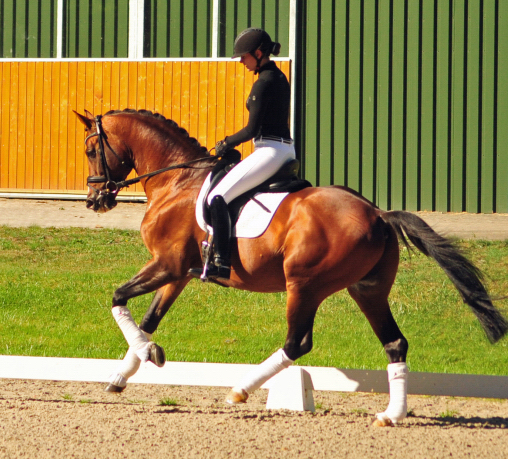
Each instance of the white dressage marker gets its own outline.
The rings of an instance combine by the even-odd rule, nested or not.
[[[315,411],[313,395],[313,385],[311,377],[309,373],[301,367],[297,366],[291,366],[273,377],[266,404],[266,409],[285,409],[297,411]]]
[[[312,390],[319,391],[364,392],[388,393],[387,374],[385,370],[350,370],[324,367],[293,366],[286,369],[265,383],[262,388],[270,390],[268,397],[272,408],[279,403],[277,393],[293,393],[297,400],[291,400],[288,405],[278,407],[296,410],[295,406],[300,404],[302,410],[313,410]],[[116,370],[120,360],[17,356],[0,356],[0,378],[100,382],[106,383],[110,374]],[[150,363],[144,364],[134,376],[129,379],[129,383],[232,387],[254,366],[247,364],[203,363],[183,362],[167,362],[163,368],[159,368]],[[444,374],[410,372],[408,380],[408,394],[492,398],[508,399],[508,376]]]

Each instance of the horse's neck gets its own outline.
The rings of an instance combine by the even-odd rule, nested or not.
[[[132,148],[132,158],[135,171],[138,176],[152,173],[169,167],[182,166],[168,171],[161,172],[141,181],[147,195],[155,189],[166,188],[168,194],[175,192],[184,187],[192,186],[197,183],[201,185],[208,171],[203,169],[210,165],[209,161],[198,162],[187,168],[185,164],[200,158],[200,155],[193,151],[186,152],[179,148],[176,152],[168,151],[166,146],[158,142],[144,142],[141,148]]]
[[[202,164],[198,162],[193,168],[179,168],[163,172],[141,181],[148,200],[160,199],[166,201],[175,200],[180,202],[183,196],[195,202],[204,181],[210,169],[205,167],[209,164],[204,160]],[[174,163],[172,161],[160,164],[153,164],[152,169],[142,173],[136,170],[139,176],[148,173],[167,167],[184,164],[188,160],[182,159],[176,159]]]

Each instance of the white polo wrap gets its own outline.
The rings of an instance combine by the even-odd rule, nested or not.
[[[385,412],[376,414],[376,417],[381,420],[391,420],[394,424],[403,420],[407,414],[407,390],[408,370],[405,362],[390,363],[387,368],[389,385],[389,391],[390,399],[388,407]]]
[[[247,393],[251,393],[262,386],[266,381],[282,370],[290,366],[294,361],[288,358],[284,350],[283,349],[279,349],[267,359],[252,370],[241,380],[240,384],[236,386],[231,390],[240,394],[242,390],[246,391]]]

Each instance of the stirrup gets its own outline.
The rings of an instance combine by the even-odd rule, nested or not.
[[[222,264],[218,266],[214,264],[210,264],[206,272],[207,277],[216,278],[227,280],[231,279],[230,278],[231,269],[230,267],[226,265],[222,265]]]
[[[217,266],[211,263],[207,263],[204,268],[193,268],[189,269],[188,274],[194,277],[201,279],[202,281],[206,281],[210,278],[217,279],[229,280],[231,271],[230,267],[222,265],[221,266]]]

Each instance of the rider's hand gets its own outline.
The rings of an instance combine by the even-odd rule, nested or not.
[[[224,155],[229,148],[225,140],[222,140],[217,142],[215,148],[216,156],[218,156],[219,157]]]

